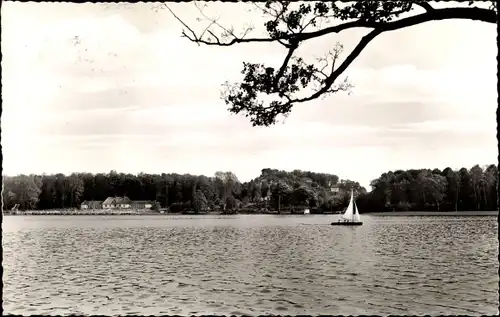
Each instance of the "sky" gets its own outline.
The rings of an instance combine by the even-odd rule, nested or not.
[[[180,36],[182,27],[169,12],[151,3],[123,4],[4,2],[2,6],[2,129],[3,173],[7,175],[36,173],[107,172],[111,170],[127,173],[183,173],[211,175],[220,170],[234,172],[242,182],[258,176],[263,168],[286,170],[298,169],[335,174],[341,178],[358,181],[370,191],[369,182],[389,170],[421,168],[469,167],[497,163],[496,117],[497,97],[496,55],[496,25],[463,20],[432,22],[381,35],[370,43],[346,73],[355,87],[350,95],[338,94],[295,106],[288,118],[271,127],[253,127],[243,115],[230,114],[220,95],[223,82],[241,79],[242,62],[249,61],[278,66],[286,53],[278,43],[244,44],[224,48],[199,46]],[[255,25],[257,34],[262,27],[262,16],[254,11],[251,3],[209,3],[207,14],[220,16],[220,22],[240,30],[247,21]],[[366,31],[361,29],[336,34],[301,45],[298,55],[310,60],[323,55],[338,41],[344,45],[344,58]],[[200,15],[192,3],[183,4],[171,3],[170,8],[198,31],[204,25],[195,19]]]

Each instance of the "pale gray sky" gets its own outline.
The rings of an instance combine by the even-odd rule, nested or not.
[[[26,3],[4,2],[2,6],[2,63],[3,105],[2,128],[3,166],[5,174],[36,173],[107,172],[112,169],[122,172],[183,173],[213,175],[216,170],[231,170],[243,181],[256,177],[262,168],[299,169],[330,173],[358,181],[369,190],[369,181],[389,170],[416,168],[470,167],[475,164],[497,163],[496,119],[496,25],[469,21],[447,21],[430,23],[382,35],[371,43],[347,73],[355,86],[353,95],[337,95],[296,106],[287,120],[275,126],[254,128],[243,116],[229,114],[220,96],[220,85],[226,80],[239,80],[243,61],[260,61],[275,65],[283,60],[283,50],[279,44],[247,44],[226,48],[198,46],[180,37],[181,27],[166,10],[152,11],[152,4],[119,4],[115,5],[56,3]],[[252,4],[211,3],[208,10],[221,16],[223,22],[237,26],[249,20],[261,28],[261,15],[245,12]],[[310,58],[322,56],[338,40],[344,44],[347,53],[365,31],[356,30],[308,43],[299,49],[302,57]],[[193,24],[197,14],[192,4],[170,4],[175,13]]]

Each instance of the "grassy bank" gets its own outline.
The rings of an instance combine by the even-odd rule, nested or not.
[[[41,210],[19,211],[3,211],[4,215],[54,215],[71,215],[75,216],[86,215],[196,215],[238,215],[242,214],[259,215],[279,215],[277,214],[286,215],[304,215],[301,213],[296,213],[271,211],[263,212],[265,211],[241,211],[237,212],[227,211],[226,212],[220,211],[214,211],[198,213],[190,212],[161,212],[149,210],[101,210]]]
[[[49,215],[68,215],[72,216],[85,215],[157,215],[160,213],[153,211],[149,210],[145,211],[131,210],[35,210],[31,211],[4,211],[3,214],[6,215],[34,215],[38,216]]]
[[[121,215],[161,215],[165,216],[172,215],[189,215],[194,216],[198,215],[202,216],[211,215],[304,215],[301,213],[297,213],[270,211],[266,212],[260,211],[252,212],[248,211],[240,212],[229,212],[215,211],[199,213],[189,212],[162,212],[164,213],[150,210],[35,210],[31,211],[4,211],[2,215],[34,215],[38,216],[49,215],[63,215],[74,216],[97,215],[112,215],[116,216]],[[396,211],[394,212],[385,212],[362,214],[362,216],[389,216],[393,217],[402,216],[408,217],[409,216],[497,216],[499,211],[448,211]],[[322,213],[321,215],[340,215],[333,213]],[[304,216],[315,215],[316,214],[309,214]]]
[[[497,216],[499,211],[396,211],[394,212],[390,212],[370,213],[367,215],[378,216],[407,216],[405,217],[412,216]]]

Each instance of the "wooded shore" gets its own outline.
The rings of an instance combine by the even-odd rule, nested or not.
[[[114,210],[77,210],[73,211],[65,210],[33,210],[31,211],[4,211],[2,215],[23,216],[31,215],[38,216],[50,215],[65,216],[91,216],[95,215],[110,216],[129,216],[133,215],[140,216],[169,216],[176,215],[187,216],[228,215],[304,215],[299,213],[284,212],[278,213],[277,211],[261,212],[223,212],[215,211],[202,213],[186,212],[165,212],[163,213],[154,211]],[[411,216],[498,216],[499,212],[497,211],[398,211],[390,212],[385,212],[369,213],[365,215],[376,216],[406,217]],[[340,215],[337,213],[320,213],[316,214],[312,213],[303,216],[328,215]]]
[[[71,174],[3,176],[3,210],[62,210],[67,209],[106,208],[104,201],[110,198],[147,202],[155,212],[163,209],[176,213],[195,211],[202,214],[207,210],[231,210],[237,213],[265,213],[265,210],[291,210],[299,214],[309,208],[311,213],[329,213],[345,209],[353,192],[360,213],[404,211],[485,211],[498,209],[497,202],[498,169],[494,164],[482,167],[476,165],[469,169],[417,169],[389,171],[370,182],[370,193],[357,182],[346,179],[339,179],[338,175],[297,170],[287,171],[265,168],[259,176],[249,181],[240,182],[233,172],[216,172],[213,177],[185,174],[126,174],[113,171],[107,174],[75,173]],[[133,209],[142,207],[126,203]]]

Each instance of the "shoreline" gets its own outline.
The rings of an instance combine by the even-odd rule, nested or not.
[[[499,212],[497,211],[396,211],[392,212],[382,212],[363,214],[366,215],[379,216],[384,217],[388,216],[399,217],[404,216],[408,217],[413,216],[498,216]]]
[[[312,214],[266,212],[254,212],[256,213],[244,212],[227,213],[219,212],[197,213],[164,213],[148,211],[110,212],[111,211],[101,212],[88,212],[51,210],[49,211],[34,211],[22,212],[18,211],[14,213],[4,211],[2,216],[174,216],[219,216],[242,215],[264,215],[287,216],[296,216],[300,215],[307,216],[334,216],[338,216],[341,214],[332,213]],[[497,211],[414,211],[396,211],[392,212],[386,212],[366,213],[361,215],[365,216],[396,217],[429,216],[498,216],[499,212]]]
[[[304,214],[267,213],[15,213],[17,214],[9,213],[3,213],[3,216],[226,216],[249,215],[273,215],[277,216],[304,215]],[[336,215],[334,214],[308,214],[304,216],[311,215]]]

